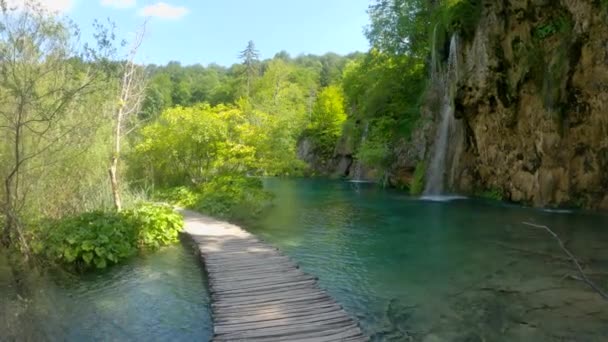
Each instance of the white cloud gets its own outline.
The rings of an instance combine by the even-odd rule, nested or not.
[[[122,9],[125,8],[130,8],[135,6],[136,4],[136,0],[101,0],[101,5],[104,6],[118,8]]]
[[[179,19],[189,13],[189,9],[185,7],[179,6],[175,6],[162,2],[158,2],[158,3],[144,7],[138,12],[142,16],[153,17],[157,17],[163,19],[167,19],[172,20]]]
[[[37,2],[45,9],[51,12],[58,13],[63,13],[68,11],[72,8],[74,4],[74,0],[38,0]],[[9,8],[15,8],[19,10],[25,6],[26,0],[7,0],[6,2]]]

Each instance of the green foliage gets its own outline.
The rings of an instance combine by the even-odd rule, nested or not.
[[[270,204],[272,198],[271,194],[263,190],[262,181],[257,178],[238,175],[222,175],[213,178],[209,181],[199,185],[194,188],[180,187],[165,189],[156,193],[154,197],[165,200],[173,204],[180,205],[215,217],[238,220],[252,218],[260,214],[265,207]]]
[[[192,187],[207,181],[218,175],[254,173],[291,174],[302,165],[296,160],[295,147],[295,138],[287,123],[273,115],[247,108],[246,101],[241,107],[224,105],[213,107],[207,104],[203,104],[188,108],[178,107],[165,111],[157,121],[143,128],[141,132],[141,138],[130,158],[133,165],[139,166],[131,170],[132,174],[149,178],[162,187],[184,185]]]
[[[360,139],[364,142],[359,146],[355,157],[365,165],[371,168],[378,168],[382,170],[387,169],[393,160],[393,145],[396,139],[399,134],[395,119],[388,117],[380,117],[368,121],[367,134],[362,130],[361,135],[366,134],[365,139]]]
[[[310,125],[310,129],[318,131],[323,134],[338,137],[341,132],[343,124],[347,117],[345,112],[344,103],[345,99],[341,88],[337,86],[328,86],[322,90],[318,96],[312,112],[312,119]]]
[[[183,224],[181,216],[173,211],[171,207],[146,203],[142,203],[134,208],[120,212],[110,212],[96,211],[62,219],[44,221],[35,229],[32,241],[33,252],[61,265],[79,270],[94,269],[103,269],[109,265],[117,263],[135,254],[140,249],[155,249],[177,241],[177,235]]]
[[[345,99],[341,88],[337,86],[330,86],[323,89],[318,96],[313,109],[310,123],[303,135],[312,139],[316,154],[326,159],[332,158],[336,145],[341,134],[344,123],[347,117],[344,106]]]
[[[272,198],[271,194],[263,190],[263,186],[260,178],[247,177],[236,175],[223,175],[214,178],[208,182],[204,183],[198,188],[199,196],[199,201],[191,207],[203,213],[223,218],[235,219],[239,220],[253,217],[261,213],[264,208],[269,204]]]
[[[423,61],[406,56],[392,56],[373,49],[368,55],[349,64],[345,70],[343,85],[348,107],[352,109],[350,115],[362,120],[370,120],[379,119],[390,120],[391,125],[384,125],[386,134],[391,133],[393,138],[397,136],[393,130],[397,129],[400,137],[409,138],[420,116],[420,100],[425,90],[426,84],[426,75]]]
[[[131,209],[121,213],[132,226],[136,233],[137,246],[141,249],[155,250],[163,246],[178,242],[178,235],[183,226],[183,220],[182,216],[175,212],[171,206],[146,203],[142,203]]]
[[[476,29],[481,18],[482,10],[482,0],[443,0],[438,8],[435,15],[438,19],[438,23],[443,26],[448,34],[457,33],[466,40],[471,40],[473,37]]]
[[[184,207],[191,207],[199,200],[199,195],[195,191],[185,186],[176,187],[158,190],[154,194],[154,198],[161,201]]]
[[[533,33],[534,38],[539,40],[543,40],[554,35],[558,33],[568,33],[572,30],[573,24],[569,18],[565,16],[559,16],[544,23],[540,24],[534,28]]]
[[[567,84],[570,73],[570,59],[578,58],[577,45],[570,37],[572,33],[573,23],[569,14],[562,11],[549,12],[546,19],[534,28],[532,32],[534,40],[527,46],[518,46],[518,54],[521,55],[519,62],[527,64],[530,77],[534,82],[542,97],[544,106],[552,115],[561,132],[563,128],[563,116],[564,104],[567,100],[566,91]],[[554,36],[558,38],[546,43],[547,39]]]
[[[410,195],[417,196],[422,194],[424,190],[426,173],[426,163],[423,161],[419,161],[416,165],[413,178],[410,187]]]
[[[263,184],[259,178],[242,176],[237,174],[225,174],[214,177],[208,181],[193,187],[187,187],[183,186],[161,190],[155,193],[154,197],[168,202],[173,204],[182,206],[213,216],[226,219],[243,220],[253,218],[262,212],[271,202],[272,198],[271,194],[263,190]]]
[[[358,160],[362,162],[364,165],[375,166],[382,166],[386,164],[386,160],[390,157],[390,151],[387,145],[377,141],[369,140],[360,146],[356,156]]]
[[[56,221],[52,221],[42,224],[33,245],[33,251],[37,254],[45,256],[50,260],[68,266],[73,266],[78,269],[99,268],[104,268],[110,263],[116,263],[120,260],[127,258],[136,253],[136,233],[131,224],[125,217],[118,213],[96,211]]]
[[[425,0],[376,0],[369,8],[369,13],[371,22],[370,26],[366,29],[366,34],[373,47],[384,53],[395,55],[407,55],[422,59],[426,58],[428,54],[428,37],[432,28],[429,24],[429,19],[433,10],[433,5],[431,1]]]
[[[43,217],[59,218],[64,215],[102,208],[106,201],[107,177],[108,151],[111,144],[108,133],[111,127],[106,110],[112,104],[110,99],[119,84],[114,66],[108,59],[112,52],[113,32],[96,24],[94,40],[84,37],[79,41],[75,39],[78,28],[62,16],[56,16],[29,0],[23,6],[0,6],[0,66],[0,177],[0,208],[6,220],[0,237],[5,246],[19,244],[23,229],[17,229]],[[99,47],[81,46],[81,41],[97,42]]]
[[[502,190],[498,188],[491,188],[483,190],[477,191],[476,196],[479,197],[492,200],[498,201],[502,201],[504,198]]]

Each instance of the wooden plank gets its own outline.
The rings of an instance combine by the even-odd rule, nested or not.
[[[212,257],[205,257],[205,261],[210,264],[216,265],[236,264],[251,264],[253,263],[262,265],[265,263],[270,263],[280,261],[286,261],[291,262],[291,260],[285,256],[277,254],[256,255],[255,253],[249,253],[247,257],[239,255],[238,256],[230,255],[232,256]]]
[[[304,279],[317,280],[317,278],[311,276],[304,273],[297,269],[292,272],[278,273],[262,274],[258,272],[254,272],[247,274],[237,274],[233,276],[225,275],[217,276],[213,281],[219,284],[224,283],[234,283],[242,281],[254,280],[267,279],[271,280],[277,278],[281,279],[289,274],[289,276],[295,279]]]
[[[229,325],[214,325],[214,330],[215,334],[219,335],[245,331],[249,333],[253,333],[257,330],[267,331],[270,329],[295,329],[295,327],[304,327],[308,328],[312,325],[317,325],[344,324],[353,324],[349,317],[343,314],[333,314],[324,319],[313,317],[306,319],[302,318],[294,320],[290,320],[286,319],[282,320],[249,323]]]
[[[236,331],[231,333],[220,334],[216,334],[217,337],[228,340],[260,338],[273,338],[276,342],[276,338],[289,337],[294,339],[313,338],[343,334],[350,334],[353,328],[357,329],[357,325],[353,323],[346,324],[342,321],[337,322],[310,324],[295,324],[291,326],[265,329]]]
[[[272,247],[236,226],[187,211],[183,211],[185,218],[184,232],[190,235],[197,245],[209,277],[214,323],[214,341],[279,341],[314,342],[349,341],[368,341],[357,324],[326,292],[319,288],[316,278],[303,273],[299,267],[277,249]]]
[[[289,266],[289,268],[297,268],[294,264],[287,259],[274,259],[267,262],[245,262],[237,260],[230,262],[219,263],[213,262],[205,263],[208,269],[216,269],[220,270],[224,272],[228,270],[237,270],[246,269],[250,267],[256,267],[260,269],[271,268],[276,268],[279,266]]]
[[[276,284],[280,284],[291,281],[317,280],[305,274],[294,271],[289,272],[273,273],[251,273],[248,275],[244,275],[240,277],[220,278],[216,279],[211,282],[212,287],[217,287],[219,291],[224,288],[229,289],[233,289],[247,287],[252,287]]]
[[[221,319],[236,318],[240,319],[240,316],[246,317],[271,315],[276,317],[279,314],[283,314],[288,315],[294,313],[304,312],[313,309],[319,309],[327,307],[339,306],[336,302],[323,300],[315,303],[300,303],[283,305],[279,304],[263,305],[258,306],[249,309],[245,308],[240,308],[226,309],[216,313],[213,318]]]
[[[284,289],[281,291],[276,291],[268,293],[257,293],[249,295],[241,293],[235,294],[214,294],[212,299],[226,303],[260,303],[281,299],[291,298],[299,296],[312,296],[318,294],[322,294],[326,295],[326,293],[322,290],[309,287],[298,289]]]
[[[329,322],[340,319],[344,319],[346,323],[351,321],[343,311],[334,311],[327,313],[312,313],[307,316],[300,316],[289,318],[278,318],[274,320],[259,321],[239,323],[214,323],[214,330],[217,334],[237,330],[249,330],[262,329],[272,327],[290,326],[294,324],[303,324],[321,322]]]
[[[218,316],[214,317],[214,324],[230,324],[256,322],[270,321],[287,318],[305,317],[311,315],[315,315],[338,311],[342,311],[340,306],[332,304],[328,306],[311,308],[310,306],[300,307],[299,310],[294,310],[287,312],[283,311],[271,313],[264,313],[244,315],[241,317],[237,316],[237,312],[230,313],[225,316]]]
[[[300,289],[309,288],[315,284],[315,280],[295,280],[291,279],[287,282],[281,283],[270,283],[269,285],[261,286],[240,288],[215,290],[213,292],[214,295],[253,295],[276,292],[280,292],[285,290],[294,289]]]
[[[272,267],[288,265],[295,268],[295,265],[288,259],[284,257],[277,257],[272,259],[264,260],[227,260],[223,262],[206,262],[207,268],[218,268],[222,270],[234,270],[238,269],[254,267],[259,268],[272,268]]]
[[[269,276],[275,275],[276,276],[286,276],[290,275],[294,276],[304,274],[301,270],[290,266],[284,266],[286,267],[264,268],[253,268],[238,270],[233,270],[229,271],[218,268],[207,269],[208,273],[214,273],[214,277],[217,277],[217,279],[226,279],[242,277],[243,278],[254,276],[258,276],[262,275]]]
[[[289,296],[287,297],[283,296],[279,298],[264,298],[260,299],[255,297],[248,300],[236,301],[219,301],[219,300],[211,305],[217,308],[233,307],[237,306],[242,307],[249,307],[253,305],[263,304],[268,303],[290,303],[306,301],[311,301],[319,299],[324,299],[328,297],[328,295],[320,290],[316,292],[312,293],[304,293],[297,296]]]

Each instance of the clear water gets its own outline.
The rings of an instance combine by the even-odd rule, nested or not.
[[[128,263],[116,266],[105,272],[76,277],[57,276],[32,276],[27,281],[31,292],[23,299],[19,299],[14,292],[6,265],[0,267],[0,340],[63,341],[208,341],[212,333],[212,326],[206,280],[193,249],[188,246],[176,245],[152,254],[135,258]]]
[[[585,264],[590,276],[600,285],[608,287],[608,216],[588,213],[552,212],[477,200],[456,198],[450,201],[436,202],[409,197],[397,192],[381,190],[372,185],[316,180],[284,180],[268,179],[265,186],[276,194],[276,204],[262,220],[247,227],[254,233],[283,250],[301,265],[304,270],[319,277],[319,282],[354,316],[359,318],[365,331],[376,341],[608,341],[608,304],[581,282],[566,276],[577,274],[555,243],[545,232],[522,225],[523,221],[546,224],[559,234],[568,246]]]
[[[535,210],[492,202],[458,198],[441,201],[422,200],[391,191],[380,190],[375,185],[317,180],[271,180],[266,181],[266,187],[277,195],[275,205],[263,219],[247,228],[267,241],[281,248],[311,274],[318,276],[320,284],[360,321],[364,330],[375,341],[608,341],[608,304],[581,282],[567,277],[576,273],[556,244],[545,232],[522,225],[522,220],[550,225],[584,264],[589,275],[600,286],[608,288],[608,216],[581,212]],[[15,293],[9,270],[0,254],[0,340],[121,341],[207,341],[211,338],[212,326],[206,280],[192,249],[187,246],[177,245],[153,254],[139,257],[105,272],[70,278],[64,276],[46,277],[31,276],[27,281],[33,291],[21,300]]]

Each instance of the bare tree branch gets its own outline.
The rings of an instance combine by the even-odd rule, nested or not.
[[[133,42],[126,61],[124,65],[124,71],[122,79],[119,98],[119,103],[114,116],[114,144],[108,172],[109,172],[111,187],[114,203],[116,210],[120,211],[122,207],[118,171],[118,166],[121,153],[121,139],[124,134],[123,126],[130,116],[135,115],[139,111],[144,93],[143,90],[145,88],[143,76],[140,75],[139,68],[134,61],[145,36],[147,19],[138,31]]]
[[[595,291],[600,295],[603,299],[608,300],[608,295],[592,281],[587,277],[580,263],[577,259],[565,246],[563,242],[556,233],[546,226],[527,222],[521,222],[524,224],[535,228],[542,229],[546,231],[556,240],[560,247],[573,263],[577,269],[581,277],[581,280],[591,287]]]

